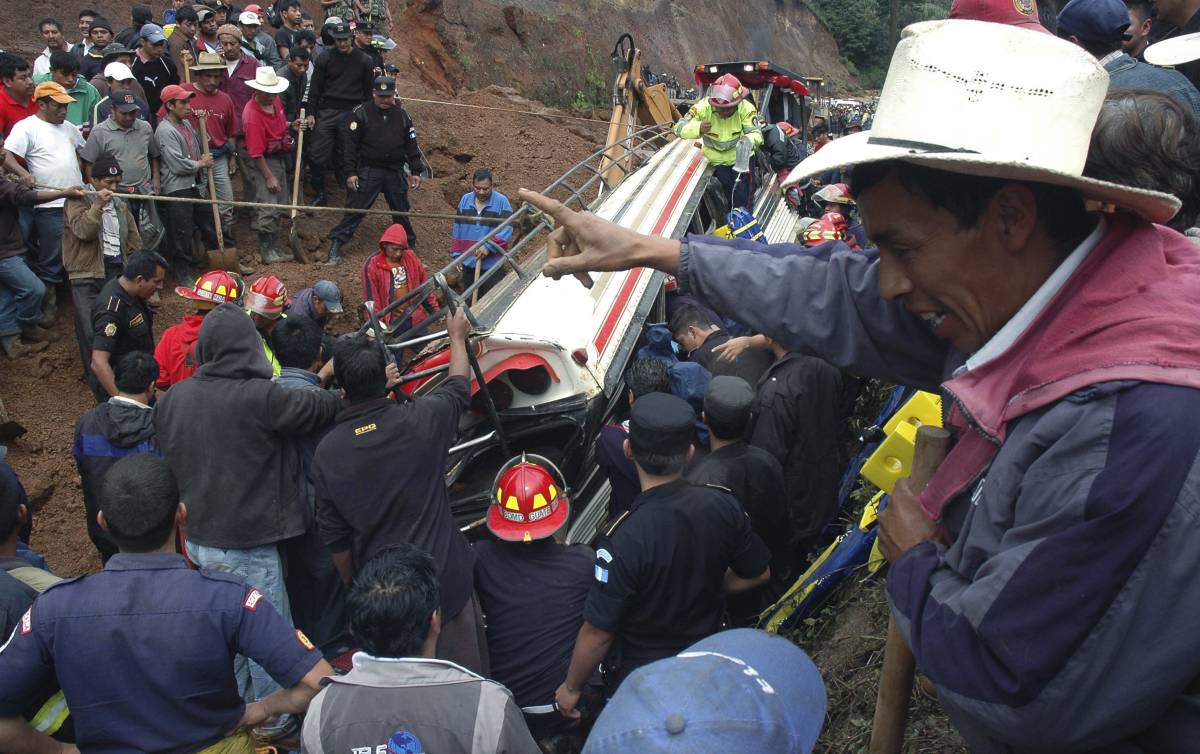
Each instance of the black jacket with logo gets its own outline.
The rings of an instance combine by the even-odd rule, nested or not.
[[[407,112],[399,104],[385,110],[380,108],[372,101],[364,103],[353,110],[353,115],[347,123],[343,141],[343,168],[347,176],[357,175],[361,166],[388,168],[394,168],[406,162],[413,176],[423,173],[424,165],[416,138],[416,131]]]

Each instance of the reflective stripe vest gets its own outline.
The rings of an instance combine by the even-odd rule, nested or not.
[[[762,145],[761,123],[754,105],[746,98],[738,104],[736,113],[728,118],[719,116],[707,97],[692,106],[682,119],[675,124],[672,131],[682,139],[702,139],[704,157],[713,165],[730,166],[735,163],[737,142],[744,136],[749,138],[755,149]],[[706,121],[712,125],[708,134],[701,134],[700,125]]]

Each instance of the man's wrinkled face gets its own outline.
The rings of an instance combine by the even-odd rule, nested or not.
[[[22,102],[27,101],[32,95],[35,89],[30,67],[25,69],[15,71],[13,79],[4,79],[3,84],[7,88],[17,101]]]
[[[52,50],[63,49],[65,40],[61,31],[55,24],[47,23],[42,25],[41,29],[41,33],[46,46]]]
[[[39,102],[39,108],[44,115],[46,122],[56,125],[63,123],[66,119],[67,105],[53,100],[48,97],[43,97]]]
[[[972,354],[984,345],[1024,304],[1012,288],[1012,257],[1007,254],[988,217],[992,207],[985,208],[976,227],[964,230],[949,211],[934,206],[929,200],[903,186],[893,174],[857,197],[868,236],[880,248],[879,285],[882,298],[896,302],[924,320],[934,334],[962,353]]]
[[[402,260],[406,247],[390,242],[385,242],[382,245],[387,260],[394,263],[398,263]]]
[[[90,182],[93,187],[97,190],[102,190],[106,189],[115,192],[119,187],[119,177],[111,177],[97,178],[93,177]]]
[[[289,69],[294,75],[298,77],[306,74],[307,71],[308,61],[292,58],[294,59],[289,59],[288,64]]]
[[[315,32],[315,23],[314,19],[310,18],[302,18],[300,24],[302,29]]]
[[[492,180],[475,181],[472,186],[476,201],[482,204],[486,204],[490,199],[492,191]]]
[[[90,40],[95,47],[102,49],[112,42],[112,33],[107,29],[103,28],[89,29],[89,36]]]
[[[51,69],[51,79],[63,86],[63,88],[69,91],[76,86],[78,79],[78,71],[67,72],[56,69]]]
[[[239,60],[242,55],[240,41],[227,34],[220,36],[220,47],[222,56],[225,60],[230,61]]]
[[[218,71],[201,71],[196,74],[194,81],[198,89],[206,94],[213,94],[219,89],[222,79],[222,74]]]

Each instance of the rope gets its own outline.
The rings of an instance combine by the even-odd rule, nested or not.
[[[608,125],[610,121],[601,119],[544,112],[468,104],[439,100],[423,99],[399,96],[397,101],[436,104],[447,106],[496,111],[517,114],[525,114],[540,117],[566,119]]]
[[[130,194],[122,192],[114,192],[114,196],[130,200],[151,200],[159,202],[168,202],[209,205],[213,204],[253,208],[291,210],[295,209],[298,213],[309,212],[325,212],[372,215],[399,215],[418,218],[447,220],[498,225],[506,221],[508,217],[493,218],[489,217],[463,216],[455,214],[412,211],[399,211],[368,208],[362,209],[252,202],[240,200],[229,200],[202,198],[180,197],[151,194]],[[39,190],[62,191],[67,189],[38,184],[34,187]],[[95,188],[83,187],[84,194],[96,195]]]

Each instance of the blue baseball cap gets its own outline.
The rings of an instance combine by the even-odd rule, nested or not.
[[[343,312],[342,295],[337,285],[331,281],[327,280],[318,280],[313,287],[314,293],[325,305],[328,310],[332,313],[339,313]]]
[[[156,24],[150,23],[146,23],[141,28],[139,32],[139,37],[153,44],[162,42],[166,42],[166,38],[161,27]]]
[[[1126,33],[1130,24],[1129,12],[1123,0],[1071,0],[1057,16],[1057,25],[1060,36],[1073,36],[1086,41],[1104,43],[1130,40],[1130,35]]]
[[[800,648],[783,638],[754,629],[734,629],[710,636],[675,656],[641,667],[626,678],[597,720],[583,749],[583,754],[690,754],[701,751],[746,752],[811,752],[825,719],[826,697],[823,681],[815,665]]]

